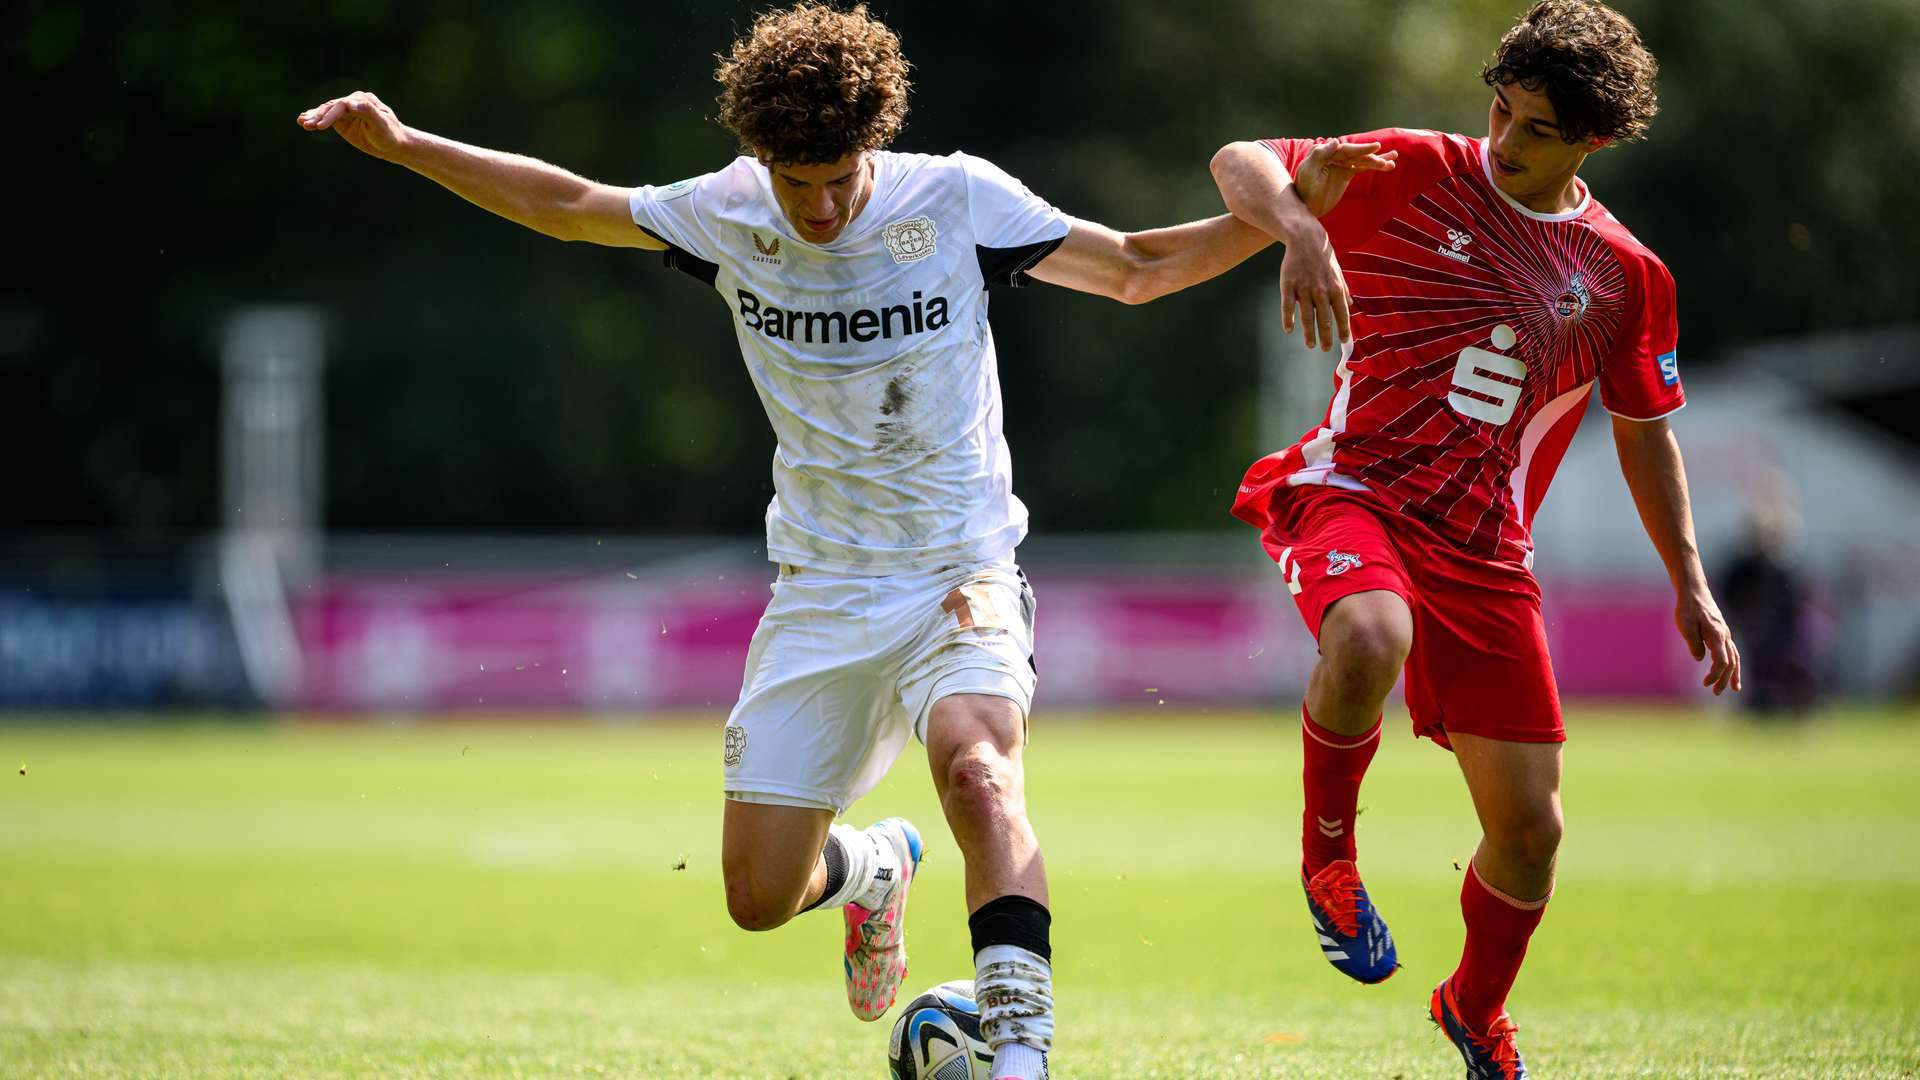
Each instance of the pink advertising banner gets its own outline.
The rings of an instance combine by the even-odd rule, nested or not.
[[[676,579],[611,576],[369,576],[334,578],[306,591],[293,607],[302,674],[291,706],[318,710],[413,709],[726,709],[737,695],[747,645],[768,595],[771,566]],[[1284,588],[1261,576],[1054,573],[1031,572],[1038,601],[1040,704],[1047,706],[1282,704],[1299,694],[1316,654]],[[1546,620],[1562,691],[1568,697],[1685,698],[1698,679],[1669,622],[1670,598],[1659,583],[1560,582],[1547,584]]]

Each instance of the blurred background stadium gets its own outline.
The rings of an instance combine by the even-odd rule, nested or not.
[[[367,727],[431,718],[644,722],[685,715],[718,728],[772,573],[760,549],[772,441],[718,303],[654,256],[556,243],[486,215],[416,177],[296,127],[297,111],[353,88],[375,89],[408,122],[458,139],[535,155],[611,183],[663,183],[715,169],[736,151],[713,116],[712,60],[756,10],[736,2],[203,3],[29,6],[11,19],[4,84],[13,132],[0,311],[0,448],[11,463],[0,516],[0,721],[0,746],[111,763],[105,743],[61,741],[111,719],[154,721],[119,745],[181,765],[175,720],[341,720]],[[1692,405],[1677,417],[1705,557],[1748,659],[1743,703],[1710,702],[1670,623],[1671,593],[1621,482],[1596,404],[1535,528],[1549,633],[1573,725],[1713,716],[1888,717],[1910,730],[1920,676],[1920,214],[1920,10],[1909,0],[1622,0],[1662,64],[1662,111],[1645,143],[1596,155],[1582,176],[1674,271],[1681,302],[1681,367]],[[1291,714],[1314,653],[1271,566],[1225,509],[1245,464],[1318,420],[1331,365],[1278,334],[1272,251],[1214,283],[1135,309],[1042,286],[993,299],[1016,487],[1034,515],[1023,557],[1039,595],[1040,710],[1072,711],[1090,725],[1141,707],[1183,717]],[[1131,229],[1219,213],[1206,161],[1227,140],[1278,134],[1334,134],[1392,124],[1484,132],[1487,96],[1475,73],[1520,0],[1218,0],[1209,3],[877,4],[917,70],[904,151],[979,153],[1070,213]],[[46,825],[72,809],[19,796],[10,837],[79,837]],[[1911,855],[1913,810],[1887,808],[1888,829]],[[1279,805],[1297,765],[1281,760],[1263,797]],[[73,892],[14,898],[45,917]],[[1911,872],[1887,872],[1906,901],[1920,894]],[[717,766],[688,796],[717,802]],[[1903,734],[1862,759],[1912,752]],[[1894,945],[1915,957],[1915,932],[1903,923]]]
[[[531,153],[612,182],[663,182],[712,169],[735,151],[712,116],[711,58],[752,15],[744,4],[388,4],[338,1],[314,5],[50,6],[23,15],[5,76],[29,164],[7,171],[9,283],[0,301],[9,487],[0,555],[0,704],[13,709],[195,706],[622,709],[726,704],[768,572],[757,546],[772,444],[718,304],[646,255],[561,245],[478,212],[417,178],[298,130],[293,112],[354,87],[376,88],[411,123],[466,140]],[[1682,367],[1694,405],[1677,418],[1709,566],[1763,562],[1725,601],[1750,642],[1805,669],[1783,693],[1890,700],[1914,693],[1920,644],[1919,289],[1920,218],[1908,212],[1920,170],[1920,15],[1904,0],[1627,5],[1662,62],[1662,113],[1648,141],[1592,160],[1592,186],[1670,264],[1681,287]],[[1271,252],[1219,282],[1135,310],[1045,287],[995,298],[1017,488],[1034,512],[1025,558],[1041,591],[1047,704],[1133,702],[1143,675],[1184,699],[1264,704],[1290,697],[1308,663],[1307,642],[1257,549],[1224,510],[1243,466],[1319,418],[1330,375],[1273,330]],[[1483,131],[1487,93],[1474,76],[1512,2],[1305,3],[1135,4],[884,8],[918,71],[905,149],[990,156],[1068,212],[1134,229],[1217,213],[1206,159],[1231,138],[1402,125]],[[1537,532],[1557,657],[1569,696],[1689,698],[1690,669],[1664,625],[1668,593],[1598,430],[1586,432],[1562,471]]]

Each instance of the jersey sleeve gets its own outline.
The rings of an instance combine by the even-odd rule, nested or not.
[[[1648,252],[1628,261],[1629,307],[1616,336],[1612,350],[1602,365],[1599,380],[1602,405],[1610,413],[1623,419],[1644,421],[1658,419],[1679,410],[1686,404],[1677,366],[1677,320],[1674,282],[1666,267]]]
[[[954,155],[965,173],[969,219],[984,285],[1022,287],[1028,282],[1027,271],[1058,248],[1069,230],[1069,219],[1063,212],[1032,193],[1025,185],[992,163],[963,153]]]
[[[1394,170],[1358,172],[1339,203],[1321,219],[1336,252],[1351,249],[1366,241],[1424,188],[1455,170],[1454,145],[1447,135],[1428,130],[1391,128],[1343,136],[1344,141],[1382,143],[1381,151],[1398,151]],[[1316,146],[1337,140],[1323,137],[1267,139],[1262,143],[1278,157],[1291,175]]]
[[[707,215],[703,211],[722,175],[716,172],[662,186],[634,187],[629,196],[630,213],[636,226],[669,246],[665,259],[667,267],[687,272],[711,285],[718,274],[717,249]]]

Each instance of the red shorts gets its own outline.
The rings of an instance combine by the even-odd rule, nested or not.
[[[1412,610],[1413,640],[1405,671],[1405,697],[1415,733],[1448,747],[1448,731],[1517,742],[1562,742],[1565,732],[1540,612],[1539,590],[1530,572],[1516,565],[1487,562],[1457,549],[1417,522],[1387,511],[1363,494],[1319,486],[1301,486],[1282,493],[1274,500],[1272,522],[1262,533],[1262,544],[1278,564],[1310,631],[1318,638],[1324,613],[1335,600],[1363,591],[1384,590],[1399,594]]]

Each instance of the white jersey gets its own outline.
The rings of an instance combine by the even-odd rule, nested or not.
[[[665,262],[712,285],[732,313],[742,355],[777,437],[772,471],[775,495],[767,510],[767,556],[772,561],[831,571],[875,575],[1007,559],[1027,531],[1027,510],[1013,494],[994,346],[987,318],[989,285],[1023,284],[1025,271],[1056,248],[1068,231],[1067,217],[992,164],[965,154],[932,155],[875,152],[874,188],[865,207],[830,244],[815,245],[797,237],[775,200],[769,170],[744,155],[720,171],[667,186],[635,188],[629,200],[634,223],[670,246]]]

